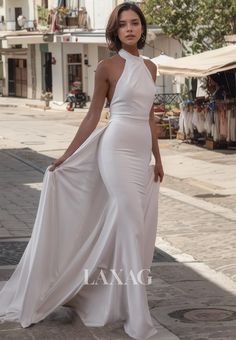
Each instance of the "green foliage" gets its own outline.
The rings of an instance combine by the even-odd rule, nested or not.
[[[190,48],[193,52],[199,52],[220,47],[224,45],[224,36],[228,34],[236,34],[236,0],[151,0],[146,0],[143,4],[143,10],[147,19],[148,24],[156,24],[162,28],[165,34],[179,40],[187,50]]]
[[[38,18],[39,24],[43,26],[47,26],[47,22],[49,13],[49,10],[43,6],[37,6],[38,14]]]

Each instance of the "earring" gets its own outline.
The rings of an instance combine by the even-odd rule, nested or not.
[[[145,42],[145,38],[146,40],[144,33],[142,33],[141,36],[141,38],[140,38],[142,42]]]

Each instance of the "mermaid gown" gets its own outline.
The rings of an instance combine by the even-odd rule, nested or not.
[[[157,332],[153,325],[147,302],[146,287],[141,283],[147,282],[147,270],[151,265],[155,242],[157,222],[157,202],[159,182],[154,182],[154,174],[153,167],[150,163],[152,145],[149,121],[149,113],[153,103],[155,87],[152,77],[142,57],[133,55],[122,49],[118,52],[125,61],[124,70],[117,83],[110,107],[111,117],[107,126],[95,130],[79,148],[61,165],[53,172],[46,170],[36,218],[31,238],[21,259],[13,274],[0,293],[0,321],[18,321],[24,328],[43,319],[59,306],[66,305],[75,309],[86,326],[103,326],[114,321],[124,321],[124,331],[134,339],[146,340]],[[143,278],[138,282],[139,274],[143,272]],[[114,270],[119,276],[119,281],[114,274]]]

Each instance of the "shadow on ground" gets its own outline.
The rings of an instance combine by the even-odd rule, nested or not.
[[[1,194],[0,199],[0,238],[5,237],[17,237],[30,236],[34,222],[40,195],[40,191],[44,172],[48,165],[52,162],[51,158],[38,153],[28,148],[24,148],[22,149],[5,149],[0,151],[0,190]]]
[[[155,249],[151,274],[153,283],[147,287],[150,310],[154,320],[178,336],[182,340],[235,340],[236,328],[236,288],[226,290],[216,284],[217,280],[211,280],[206,278],[202,264],[197,262],[178,262],[173,257],[159,249]],[[22,234],[17,236],[24,237],[23,233],[26,229],[22,229],[30,210],[35,217],[40,193],[40,189],[33,186],[42,182],[43,173],[47,166],[51,163],[52,159],[39,154],[29,149],[13,150],[0,151],[0,189],[4,196],[1,202],[1,214],[5,212],[5,221],[1,219],[2,225],[14,216],[22,216],[17,220],[21,226]],[[121,323],[98,328],[84,326],[79,317],[71,309],[64,307],[59,307],[43,321],[26,329],[21,328],[19,324],[9,322],[0,324],[0,340],[15,339],[40,339],[71,340],[82,339],[113,340],[130,339],[125,333]],[[11,256],[6,249],[7,242],[13,242],[12,247],[9,243],[8,248],[14,255],[17,248],[18,255],[13,259],[18,262],[27,242],[20,239],[13,241],[5,236],[5,258]],[[14,267],[7,267],[13,263],[9,262],[0,266],[0,282],[8,279],[13,271]],[[155,339],[160,340],[171,340],[171,337],[162,337],[160,332]],[[2,250],[4,246],[2,241],[0,245]],[[15,234],[19,227],[16,225]],[[28,226],[28,233],[30,234],[30,227]],[[16,223],[14,218],[12,224]],[[20,211],[25,212],[20,215]],[[12,233],[12,238],[16,235]],[[33,215],[31,221],[33,223]]]

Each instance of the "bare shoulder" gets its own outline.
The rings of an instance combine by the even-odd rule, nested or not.
[[[98,63],[96,70],[96,74],[99,76],[100,75],[104,77],[108,77],[111,72],[113,72],[114,68],[116,67],[117,63],[119,60],[119,56],[116,55],[102,60]]]
[[[109,64],[108,59],[104,59],[100,61],[97,66],[96,71],[96,76],[101,77],[99,76],[106,77],[109,71]]]
[[[110,68],[115,64],[121,59],[118,54],[113,56],[109,57],[102,60],[98,63],[97,69],[104,71]]]
[[[144,59],[144,61],[145,63],[152,75],[154,80],[156,79],[157,70],[157,66],[149,59]]]

